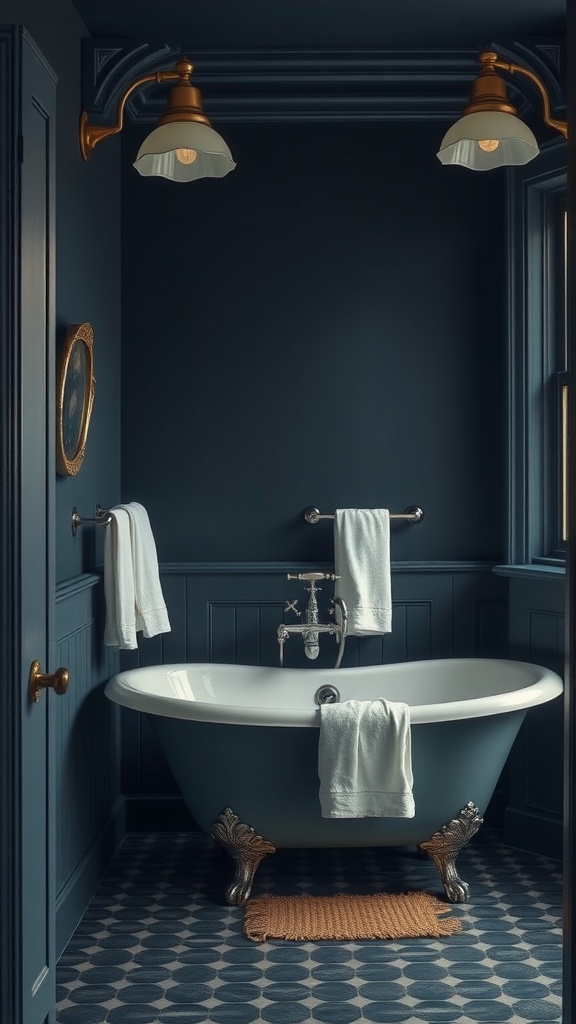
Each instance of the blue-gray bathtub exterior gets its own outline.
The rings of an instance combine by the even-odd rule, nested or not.
[[[412,758],[416,812],[414,817],[342,819],[322,818],[318,790],[318,729],[225,725],[149,715],[181,792],[198,824],[208,833],[220,813],[229,806],[239,819],[276,847],[402,846],[427,841],[471,801],[483,816],[525,714],[524,710],[456,721],[412,725]]]

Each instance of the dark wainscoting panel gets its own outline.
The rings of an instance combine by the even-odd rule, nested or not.
[[[56,597],[57,663],[69,669],[69,690],[64,697],[48,696],[53,716],[57,790],[56,867],[57,947],[60,954],[74,930],[123,835],[123,803],[120,786],[120,739],[118,710],[104,697],[103,690],[106,680],[117,671],[118,654],[102,647],[103,628],[101,580],[99,576],[86,574],[58,585]]]
[[[530,711],[518,737],[509,762],[509,803],[504,818],[504,840],[510,845],[561,859],[562,852],[563,758],[563,702],[561,698]],[[510,582],[510,622],[511,656],[546,666],[564,676],[564,587],[562,578],[548,582],[531,579],[512,578]]]
[[[161,581],[173,631],[167,635],[140,641],[138,651],[122,653],[122,668],[174,662],[215,662],[278,666],[279,656],[276,632],[279,623],[297,621],[292,613],[284,611],[286,601],[296,599],[303,610],[308,596],[303,582],[286,579],[287,573],[332,570],[328,564],[190,564],[161,565]],[[393,631],[384,637],[348,638],[343,665],[368,665],[457,656],[501,657],[507,655],[507,584],[484,563],[398,563],[393,566]],[[188,828],[191,822],[178,798],[177,789],[146,716],[125,710],[122,717],[122,790],[126,797],[127,829]],[[284,663],[291,667],[332,667],[338,650],[332,637],[321,637],[321,654],[316,662],[307,661],[300,638],[293,636],[285,644]],[[319,598],[320,619],[325,622],[334,584],[326,582]]]

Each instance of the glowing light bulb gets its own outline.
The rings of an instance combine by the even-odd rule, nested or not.
[[[482,150],[488,153],[492,153],[498,148],[499,144],[499,140],[487,139],[482,140],[478,140],[478,144]]]
[[[177,160],[183,164],[188,165],[192,163],[196,160],[197,156],[197,151],[192,149],[186,148],[180,148],[175,151],[176,156]]]

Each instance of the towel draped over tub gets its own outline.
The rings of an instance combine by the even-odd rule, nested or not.
[[[320,800],[323,817],[359,818],[364,817],[413,817],[415,812],[411,755],[410,709],[407,704],[383,700],[365,701],[350,700],[342,703],[320,705],[321,719],[318,754],[318,769],[320,780]]]

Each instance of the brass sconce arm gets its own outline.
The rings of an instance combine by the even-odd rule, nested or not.
[[[118,134],[122,131],[127,100],[138,88],[147,83],[173,83],[168,93],[165,111],[159,119],[155,128],[142,142],[133,166],[143,177],[154,176],[180,182],[192,181],[205,177],[223,177],[236,166],[226,142],[213,128],[203,109],[200,91],[190,82],[194,66],[187,57],[181,57],[173,69],[142,74],[126,87],[118,103],[115,125],[110,126],[89,124],[87,111],[81,113],[79,129],[79,142],[83,160],[88,160],[94,147],[105,138]]]
[[[116,122],[114,126],[101,126],[88,123],[88,114],[83,110],[80,120],[80,147],[83,160],[88,160],[94,147],[105,138],[120,133],[123,127],[125,106],[130,96],[143,85],[150,82],[160,83],[179,80],[189,81],[189,77],[193,70],[193,65],[186,61],[180,61],[177,66],[178,70],[166,71],[145,74],[139,77],[126,88],[118,103]]]
[[[549,97],[544,85],[538,75],[528,68],[518,64],[503,61],[497,58],[495,54],[483,53],[480,58],[482,60],[491,67],[498,68],[511,74],[519,73],[529,78],[536,86],[541,96],[543,105],[543,119],[546,125],[562,134],[567,140],[568,134],[568,125],[566,121],[555,119],[551,116],[551,110]]]

